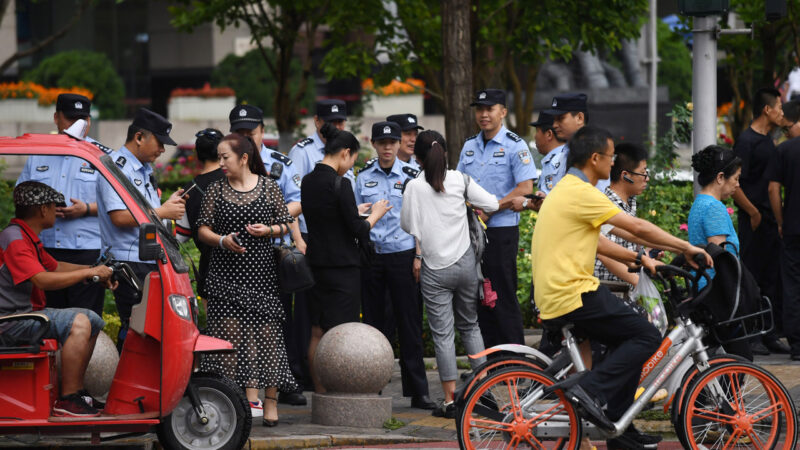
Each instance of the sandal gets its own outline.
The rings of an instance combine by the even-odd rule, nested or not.
[[[265,414],[262,422],[264,426],[269,427],[274,427],[278,425],[278,420],[271,420],[267,419]],[[272,397],[268,396],[265,395],[265,400],[271,400],[275,402],[277,407],[277,405],[278,401],[276,397]]]

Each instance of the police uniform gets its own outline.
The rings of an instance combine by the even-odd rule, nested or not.
[[[400,361],[403,395],[413,397],[415,402],[421,397],[427,397],[429,392],[423,359],[422,324],[422,303],[417,284],[413,276],[413,265],[415,254],[415,239],[400,228],[400,218],[404,188],[406,183],[417,176],[420,172],[396,157],[388,175],[380,165],[377,158],[373,158],[359,171],[355,186],[356,203],[374,203],[386,198],[392,207],[375,225],[370,232],[376,255],[370,267],[363,268],[362,273],[363,286],[362,307],[364,322],[384,332],[390,327],[394,329],[394,324],[387,323],[386,308],[388,299],[391,303],[394,319],[397,326],[400,344]],[[400,140],[400,128],[396,123],[387,121],[374,124],[372,130],[372,141],[386,138]]]
[[[517,283],[516,257],[518,252],[519,234],[519,214],[506,208],[492,215],[487,225],[488,244],[485,250],[482,263],[483,272],[489,279],[498,296],[496,306],[492,309],[483,306],[479,307],[479,323],[486,347],[509,343],[524,344],[522,318],[516,294]],[[484,144],[483,131],[467,139],[462,149],[457,169],[471,177],[499,200],[509,194],[519,183],[536,178],[536,168],[526,142],[502,125],[495,136]],[[494,89],[479,90],[472,105],[484,105],[505,104],[505,92]]]
[[[33,155],[28,158],[16,184],[26,181],[37,181],[47,185],[64,195],[69,207],[73,204],[69,199],[76,198],[87,204],[96,203],[96,185],[99,173],[85,160],[72,156],[55,156]],[[101,244],[97,217],[89,215],[72,219],[57,218],[54,227],[42,231],[39,237],[47,252],[58,260],[75,264],[90,265],[96,262],[100,254]],[[105,288],[97,283],[78,283],[68,288],[46,292],[47,306],[54,308],[80,307],[92,310],[102,316]],[[56,110],[72,121],[89,117],[91,104],[88,98],[77,94],[60,94],[57,99]]]
[[[301,180],[314,169],[315,165],[323,159],[325,144],[317,131],[315,133],[303,139],[293,146],[288,155],[288,157],[294,162],[296,172]],[[324,121],[346,120],[346,103],[340,100],[320,100],[316,106],[316,116]],[[298,217],[301,232],[305,236],[308,231],[304,216],[302,214]],[[344,177],[351,181],[351,185],[355,186],[355,176],[353,170],[349,169],[344,176]]]
[[[537,189],[548,195],[555,185],[566,173],[566,162],[568,151],[567,145],[560,145],[547,153],[541,160],[542,167],[540,176],[537,185]]]
[[[158,270],[157,264],[141,261],[138,256],[139,231],[137,227],[118,227],[113,224],[109,215],[113,211],[129,209],[106,179],[99,177],[97,185],[98,220],[103,248],[110,246],[111,252],[116,260],[127,262],[142,282],[150,272]],[[142,163],[127,147],[123,146],[109,155],[118,168],[132,185],[144,198],[150,207],[157,208],[161,206],[161,202],[156,181],[153,175],[153,170],[149,163]],[[141,130],[150,131],[162,144],[177,145],[169,136],[172,125],[163,116],[141,107],[137,112],[132,124]],[[139,293],[126,283],[121,283],[114,292],[116,305],[120,316],[121,324],[117,347],[121,349],[126,333],[133,305],[139,303],[141,299]]]

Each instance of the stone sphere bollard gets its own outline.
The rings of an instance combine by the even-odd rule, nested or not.
[[[113,341],[102,330],[98,336],[94,350],[87,368],[84,380],[84,387],[88,390],[90,394],[96,398],[103,398],[108,394],[119,360],[119,354]]]
[[[383,397],[376,394],[390,382],[394,363],[393,348],[383,334],[372,326],[355,322],[337,325],[325,333],[319,343],[314,358],[314,368],[322,384],[326,390],[326,394],[314,394],[312,404],[312,422],[323,425],[379,428],[391,417],[391,397]]]

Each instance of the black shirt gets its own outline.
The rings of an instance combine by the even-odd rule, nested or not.
[[[191,228],[192,238],[196,246],[200,252],[200,258],[197,280],[199,295],[204,296],[204,285],[210,261],[212,247],[209,246],[199,240],[197,222],[201,207],[204,193],[208,186],[215,181],[225,178],[223,171],[219,168],[214,171],[199,175],[191,182],[184,187],[184,191],[188,190],[193,184],[197,185],[188,195],[185,206],[187,218]]]
[[[770,167],[769,180],[780,182],[784,187],[783,222],[783,236],[793,236],[800,235],[800,136],[784,142],[777,147],[774,162]]]
[[[341,181],[340,192],[336,196],[334,185],[338,175],[333,168],[320,162],[301,182],[301,204],[308,230],[307,252],[306,256],[310,265],[321,267],[337,267],[360,266],[360,254],[356,239],[366,242],[369,238],[370,225],[367,221],[359,217],[354,195],[350,181],[344,177]]]
[[[768,195],[768,185],[769,181],[767,172],[769,164],[774,158],[776,150],[773,142],[770,136],[759,134],[749,126],[737,139],[733,149],[735,154],[742,160],[742,173],[739,181],[741,189],[751,203],[764,215],[772,218]],[[745,219],[749,224],[749,217],[743,209],[739,207],[739,220]]]

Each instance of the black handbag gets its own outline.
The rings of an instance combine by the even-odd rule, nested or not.
[[[283,243],[274,243],[274,247],[277,263],[278,278],[280,286],[281,292],[287,294],[298,292],[311,288],[315,283],[313,275],[310,268],[307,263],[303,254],[296,247],[287,245]]]

